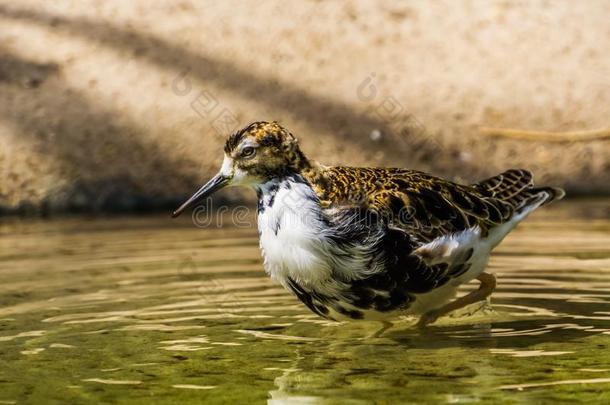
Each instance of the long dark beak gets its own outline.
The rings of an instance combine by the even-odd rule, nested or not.
[[[224,176],[221,174],[217,174],[196,192],[185,202],[177,209],[172,213],[172,217],[176,217],[180,215],[185,209],[211,195],[215,192],[226,186],[229,182],[229,178]]]

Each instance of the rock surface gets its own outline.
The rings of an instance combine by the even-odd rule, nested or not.
[[[255,119],[278,120],[292,130],[310,156],[328,164],[405,166],[464,181],[473,181],[513,166],[533,169],[539,182],[563,186],[573,193],[610,193],[610,145],[608,139],[558,142],[483,136],[480,126],[556,132],[610,129],[610,1],[511,1],[300,2],[182,1],[82,1],[0,0],[0,205],[3,211],[122,210],[172,205],[214,172],[222,159],[222,144],[228,132]],[[223,198],[235,201],[252,195],[226,190]]]

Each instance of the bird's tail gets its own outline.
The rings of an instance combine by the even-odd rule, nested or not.
[[[515,213],[528,212],[538,207],[563,198],[566,192],[563,189],[555,187],[534,187],[533,176],[530,171],[521,169],[512,169],[495,176],[487,179],[472,185],[472,186],[485,195],[502,201],[509,204],[513,208]]]
[[[514,208],[516,213],[520,213],[525,211],[529,211],[557,200],[561,199],[565,196],[565,192],[563,189],[555,187],[535,187],[527,190],[521,193],[519,197],[522,199],[519,202]]]

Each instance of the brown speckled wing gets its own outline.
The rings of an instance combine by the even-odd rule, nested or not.
[[[542,203],[546,204],[555,200],[563,198],[565,192],[561,189],[553,187],[534,187],[533,175],[530,171],[522,169],[511,169],[493,177],[484,180],[470,186],[484,196],[499,200],[510,205],[514,212],[519,212],[538,200],[543,199]]]
[[[510,204],[477,187],[453,183],[421,172],[403,169],[333,167],[324,169],[323,181],[318,181],[314,188],[325,205],[329,207],[354,206],[362,206],[381,214],[394,227],[402,229],[421,242],[427,242],[437,237],[469,228],[478,225],[484,233],[490,228],[506,221],[511,217],[513,210]]]
[[[523,192],[533,187],[533,176],[530,171],[522,169],[510,169],[498,175],[481,181],[472,185],[475,190],[483,195],[508,202],[511,206],[516,207],[523,199]]]

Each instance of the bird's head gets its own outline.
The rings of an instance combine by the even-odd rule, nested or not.
[[[174,212],[172,216],[177,216],[189,206],[198,202],[224,187],[232,185],[238,185],[255,187],[274,178],[279,178],[291,173],[297,173],[310,165],[299,147],[297,139],[286,129],[276,122],[257,121],[243,128],[230,135],[224,147],[224,158],[220,171]]]

